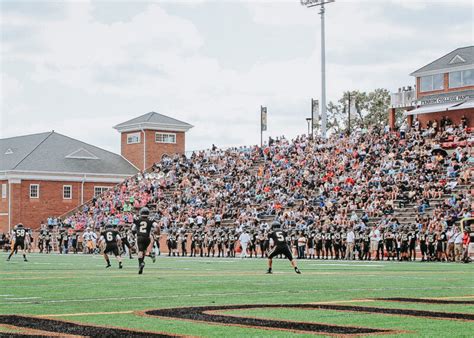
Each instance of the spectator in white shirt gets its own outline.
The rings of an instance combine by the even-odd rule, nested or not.
[[[462,241],[463,235],[461,231],[460,231],[456,228],[454,236],[455,257],[455,261],[458,262],[461,260],[461,256],[463,252],[463,245]]]
[[[355,235],[352,228],[349,228],[346,239],[346,250],[345,259],[348,260],[353,260],[354,256],[354,245]]]
[[[245,229],[244,229],[239,238],[241,249],[241,258],[248,257],[247,252],[247,248],[248,244],[251,240],[251,238],[250,236]]]

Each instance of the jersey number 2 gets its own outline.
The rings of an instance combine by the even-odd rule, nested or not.
[[[147,231],[147,224],[146,222],[142,222],[140,223],[139,232],[142,233],[146,233]]]

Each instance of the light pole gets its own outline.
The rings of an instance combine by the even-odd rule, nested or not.
[[[324,19],[325,9],[324,5],[330,3],[334,2],[336,0],[300,0],[301,4],[309,8],[320,6],[321,24],[321,136],[326,138],[327,124],[326,97],[326,89],[325,52],[325,23]]]
[[[313,119],[310,117],[306,118],[306,119],[308,126],[308,137],[310,137],[312,121]]]

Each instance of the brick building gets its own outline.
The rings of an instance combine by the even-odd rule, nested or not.
[[[163,155],[171,155],[177,153],[184,154],[185,150],[185,133],[194,126],[189,124],[155,112],[151,112],[141,116],[114,126],[115,129],[121,133],[121,154],[137,167],[143,170],[149,168],[156,162],[160,161]]]
[[[149,113],[113,127],[121,133],[122,156],[66,136],[53,131],[44,133],[0,139],[0,232],[5,232],[20,222],[34,229],[50,216],[57,217],[81,205],[97,195],[119,183],[143,169],[151,166],[155,161],[159,161],[164,154],[185,153],[185,132],[190,129],[191,125],[157,113]]]
[[[415,77],[415,90],[401,90],[397,93],[392,94],[392,103],[389,112],[389,123],[391,128],[395,129],[395,110],[400,107],[406,110],[405,115],[410,125],[415,117],[423,128],[430,121],[436,120],[439,126],[440,120],[446,116],[456,125],[460,124],[462,116],[467,117],[468,127],[474,127],[474,45],[457,49],[424,66],[409,75]]]

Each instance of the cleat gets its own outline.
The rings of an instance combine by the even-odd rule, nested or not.
[[[122,269],[123,268],[122,263],[119,263],[119,269]]]
[[[142,274],[143,272],[143,271],[145,264],[143,263],[142,262],[139,266],[139,270],[138,274]]]
[[[156,256],[157,255],[153,254],[149,256],[151,257],[153,263],[157,262],[156,261]]]
[[[301,274],[301,271],[297,268],[295,268],[295,272],[298,274]]]
[[[112,266],[109,264],[105,267],[108,268]]]
[[[272,270],[270,269],[268,269],[266,273],[267,274],[272,274]]]

